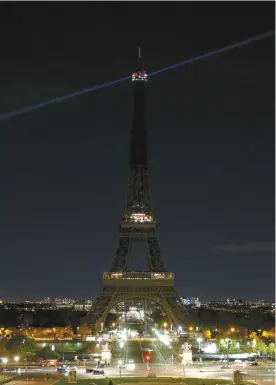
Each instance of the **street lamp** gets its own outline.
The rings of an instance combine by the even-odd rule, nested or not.
[[[197,338],[198,346],[198,355],[199,365],[200,363],[201,356],[200,358],[201,346],[202,338],[198,337],[200,338]]]
[[[14,356],[14,361],[17,363],[18,362],[20,357],[18,356]]]
[[[8,359],[7,358],[3,358],[2,361],[4,363],[5,367],[6,368],[8,361]]]
[[[164,322],[163,324],[164,328],[167,328],[167,324],[168,326],[167,322]]]
[[[120,360],[118,361],[119,365],[119,375],[121,378],[122,361],[123,360]]]
[[[183,381],[185,384],[185,367],[184,358],[183,361]]]
[[[229,345],[230,339],[228,338],[225,339],[227,351],[227,357],[226,355],[227,359],[227,370],[229,366]]]
[[[121,349],[124,347],[124,342],[122,341],[120,341],[119,346]]]

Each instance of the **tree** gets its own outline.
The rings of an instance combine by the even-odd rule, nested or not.
[[[85,324],[82,325],[78,327],[77,326],[77,330],[78,334],[79,334],[84,337],[88,335],[91,335],[92,331],[91,333],[91,328],[90,328]]]
[[[216,343],[217,347],[217,352],[222,355],[227,359],[227,364],[228,366],[229,358],[229,354],[230,354],[236,353],[239,349],[237,346],[237,342],[232,340],[228,338],[224,339],[222,339],[217,341]]]
[[[211,331],[209,330],[204,330],[203,333],[205,339],[207,340],[211,339]]]
[[[257,341],[255,345],[253,346],[253,350],[257,352],[259,352],[263,354],[267,352],[267,346],[264,342],[260,341]]]
[[[244,353],[252,353],[254,351],[254,347],[253,349],[252,343],[248,342],[250,341],[246,341],[242,343],[240,347],[241,347],[241,351]]]
[[[260,339],[256,332],[251,332],[251,335],[250,335],[252,339],[258,341]]]
[[[275,343],[270,343],[267,347],[267,352],[270,356],[273,360],[273,358],[275,359],[276,350],[275,345]]]
[[[44,348],[36,354],[37,356],[38,357],[42,359],[59,359],[61,358],[61,354],[55,351],[52,351],[49,346],[48,346]]]

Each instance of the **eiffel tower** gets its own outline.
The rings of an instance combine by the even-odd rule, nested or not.
[[[145,126],[145,94],[147,83],[147,75],[141,65],[141,56],[139,47],[139,69],[132,76],[134,99],[131,135],[130,158],[129,162],[130,172],[127,195],[124,213],[119,225],[119,242],[115,257],[109,272],[103,273],[102,282],[102,291],[94,303],[90,311],[83,321],[94,325],[94,330],[98,332],[103,329],[105,320],[110,310],[115,308],[117,304],[131,298],[144,298],[152,301],[162,307],[170,322],[175,326],[185,323],[187,312],[175,290],[173,272],[168,272],[162,255],[156,231],[157,224],[152,212],[149,184],[147,150],[147,134]],[[148,252],[148,271],[130,271],[129,266],[130,251],[133,244],[140,241],[145,242]]]

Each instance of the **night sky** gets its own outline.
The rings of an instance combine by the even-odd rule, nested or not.
[[[163,254],[169,270],[176,273],[176,286],[181,296],[198,296],[202,299],[220,299],[230,296],[252,299],[273,299],[274,292],[274,37],[205,60],[166,72],[149,79],[147,95],[147,126],[149,138],[150,181],[154,214],[160,225],[158,232]],[[95,298],[100,291],[101,273],[109,269],[117,247],[119,221],[123,214],[128,178],[128,164],[132,106],[132,81],[124,82],[0,122],[1,189],[0,194],[0,257],[1,261],[0,296],[5,300],[39,299],[45,296],[83,298]],[[201,2],[73,3],[10,3],[0,2],[1,59],[0,64],[0,114],[84,88],[129,76],[137,67],[137,45],[142,47],[144,67],[149,72],[274,29],[274,2]],[[135,268],[147,268],[145,250],[138,247],[133,253],[132,262]]]

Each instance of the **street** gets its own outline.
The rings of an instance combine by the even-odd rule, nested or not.
[[[232,366],[228,369],[221,369],[222,363],[211,363],[203,362],[200,366],[196,365],[188,366],[184,368],[173,349],[158,341],[143,340],[139,341],[130,341],[126,340],[123,344],[117,344],[113,351],[111,365],[104,368],[106,377],[116,377],[120,376],[133,377],[146,377],[151,373],[161,377],[170,377],[177,376],[181,377],[206,378],[212,378],[228,380],[233,380],[233,370],[240,370],[245,373],[245,380],[259,380],[275,382],[275,371],[274,366],[269,367],[265,366],[247,366],[243,368]],[[44,374],[48,373],[51,377],[57,377],[64,376],[58,373],[55,367],[43,368],[45,367],[37,367],[33,368],[28,368],[27,372],[23,372],[20,376],[25,377],[32,374]],[[95,377],[92,373],[86,373],[86,367],[77,367],[77,377],[81,379],[91,379]],[[96,365],[94,362],[90,364],[86,364],[87,367],[92,367]],[[123,364],[119,368],[119,362]]]

